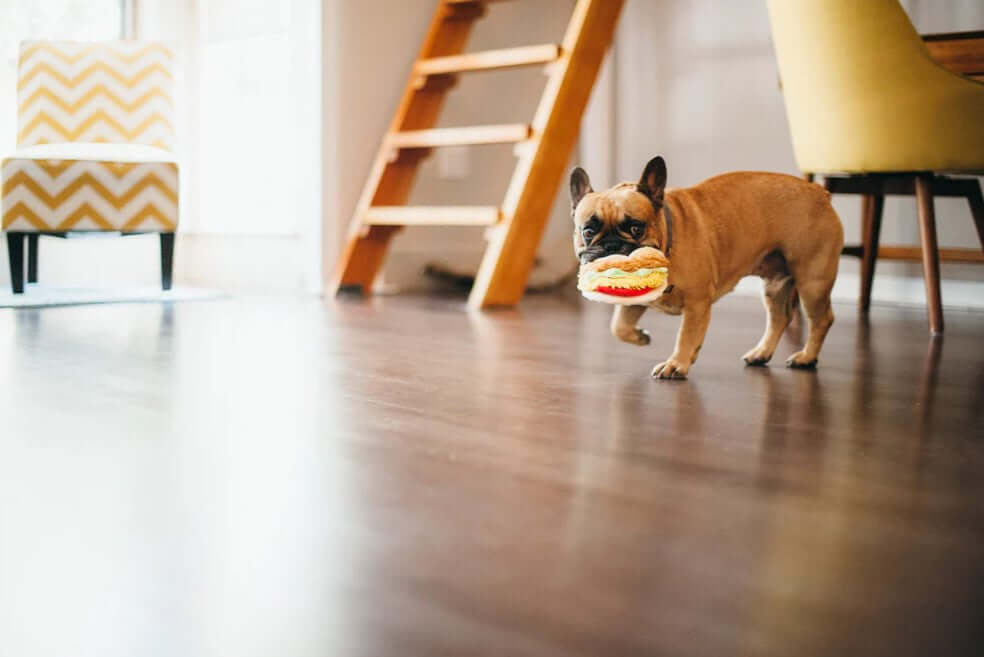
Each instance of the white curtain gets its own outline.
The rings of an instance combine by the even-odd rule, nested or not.
[[[189,232],[230,235],[296,235],[308,237],[320,222],[320,172],[321,98],[320,3],[315,0],[289,0],[281,3],[264,0],[137,0],[137,37],[173,41],[182,73],[179,83],[179,146],[183,169],[182,229]]]

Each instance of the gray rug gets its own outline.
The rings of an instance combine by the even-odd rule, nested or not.
[[[27,285],[24,294],[14,295],[8,283],[0,289],[0,308],[32,308],[75,305],[116,303],[142,303],[207,300],[221,298],[228,295],[219,291],[197,288],[177,287],[165,292],[159,287],[70,288],[47,286],[40,284]]]

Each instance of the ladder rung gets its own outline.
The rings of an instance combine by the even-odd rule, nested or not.
[[[558,59],[562,48],[557,44],[536,45],[485,51],[419,60],[415,67],[415,72],[420,76],[507,68],[547,63]]]
[[[363,223],[371,225],[397,225],[401,226],[420,225],[453,225],[488,226],[498,222],[501,210],[495,206],[375,206],[369,208],[363,216]]]
[[[504,124],[500,125],[474,126],[408,131],[392,133],[388,136],[388,145],[395,148],[425,148],[447,146],[511,143],[523,141],[531,136],[531,126],[527,124]]]

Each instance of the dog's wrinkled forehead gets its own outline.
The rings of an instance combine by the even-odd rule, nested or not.
[[[612,226],[624,220],[627,216],[638,220],[650,222],[655,219],[655,212],[649,199],[638,191],[635,183],[624,183],[602,192],[592,192],[585,195],[577,206],[574,215],[574,220],[577,225],[582,225],[595,216],[607,226]]]

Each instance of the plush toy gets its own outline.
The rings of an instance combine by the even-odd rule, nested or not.
[[[667,284],[669,261],[660,250],[650,247],[640,247],[628,255],[611,255],[597,259],[581,266],[579,274],[578,287],[584,297],[590,300],[613,304],[634,305],[644,305],[658,298],[666,288]]]

